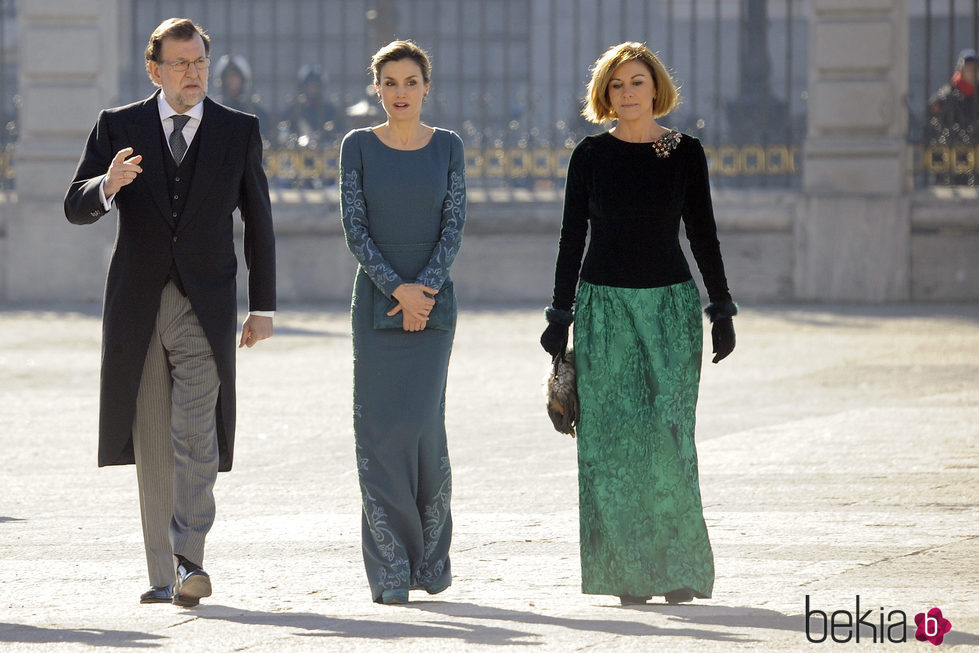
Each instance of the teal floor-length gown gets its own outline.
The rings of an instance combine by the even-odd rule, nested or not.
[[[453,132],[437,128],[429,143],[420,149],[407,151],[386,147],[370,128],[351,131],[341,145],[340,180],[342,221],[348,246],[358,262],[351,307],[354,363],[354,428],[358,470],[363,502],[362,533],[363,557],[373,599],[378,602],[397,595],[406,598],[408,589],[424,589],[434,594],[451,584],[449,552],[452,526],[450,510],[451,478],[445,431],[445,395],[448,364],[454,336],[454,314],[449,329],[428,328],[419,332],[374,328],[374,301],[390,302],[391,293],[401,284],[415,282],[436,289],[449,288],[449,268],[459,250],[465,219],[464,153],[461,139]]]

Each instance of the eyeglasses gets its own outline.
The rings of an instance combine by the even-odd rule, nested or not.
[[[201,57],[193,61],[181,60],[171,62],[161,62],[165,65],[170,66],[173,71],[182,73],[188,70],[189,66],[193,64],[198,71],[206,70],[210,63],[210,57]]]

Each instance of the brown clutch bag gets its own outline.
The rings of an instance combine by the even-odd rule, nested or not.
[[[546,406],[548,415],[554,427],[558,432],[568,434],[575,438],[576,433],[575,429],[580,418],[580,409],[577,392],[573,349],[569,348],[564,353],[554,356],[545,384]]]

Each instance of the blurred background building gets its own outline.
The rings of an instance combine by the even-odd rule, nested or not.
[[[457,131],[466,143],[470,207],[466,244],[453,272],[462,298],[481,302],[548,301],[559,226],[564,172],[571,149],[579,139],[602,128],[584,122],[579,113],[590,66],[604,49],[623,40],[644,41],[662,57],[680,85],[683,104],[663,123],[701,138],[708,155],[722,244],[735,296],[747,301],[979,300],[978,110],[974,69],[964,65],[979,40],[979,0],[330,0],[0,0],[0,302],[99,300],[114,231],[111,214],[99,226],[82,230],[65,222],[59,204],[98,109],[142,99],[152,92],[141,57],[149,33],[166,16],[187,16],[204,26],[212,37],[211,97],[260,116],[279,238],[280,294],[288,302],[345,300],[349,295],[354,263],[342,244],[336,193],[338,144],[347,130],[383,121],[367,70],[370,54],[393,38],[413,38],[433,55],[434,75],[425,121]]]

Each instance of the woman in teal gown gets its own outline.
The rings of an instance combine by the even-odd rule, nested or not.
[[[677,103],[678,94],[662,62],[640,43],[624,43],[609,49],[594,65],[584,116],[593,122],[618,121],[612,130],[583,139],[572,152],[567,175],[564,211],[552,304],[545,313],[549,324],[540,341],[551,356],[563,354],[573,321],[575,361],[581,415],[577,431],[582,589],[585,593],[618,595],[623,604],[641,603],[658,594],[673,604],[711,596],[714,579],[713,558],[701,504],[694,430],[702,351],[702,330],[699,295],[678,241],[681,219],[709,296],[715,364],[735,348],[732,316],[737,312],[728,290],[712,210],[704,150],[697,139],[657,125],[656,118],[669,112]],[[589,226],[592,236],[582,263]]]
[[[342,222],[348,247],[358,262],[351,307],[354,363],[353,413],[357,463],[363,502],[362,545],[365,566],[373,600],[382,603],[405,603],[411,588],[440,593],[452,583],[449,555],[452,526],[450,510],[451,480],[444,418],[447,371],[456,321],[454,290],[448,273],[461,244],[466,209],[463,144],[456,133],[423,125],[419,114],[430,85],[430,65],[426,53],[412,42],[396,41],[379,50],[372,60],[375,87],[389,119],[380,126],[350,131],[341,143],[340,184]]]

